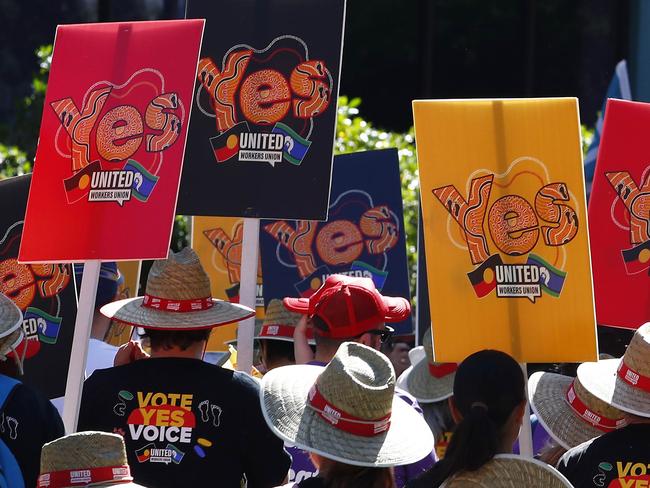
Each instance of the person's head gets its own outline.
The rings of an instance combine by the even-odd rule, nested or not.
[[[255,312],[248,307],[211,298],[209,279],[202,266],[196,253],[191,248],[186,248],[177,253],[170,252],[168,259],[155,261],[149,273],[144,297],[139,297],[110,303],[101,308],[101,312],[106,316],[135,327],[141,327],[148,331],[153,353],[166,356],[183,356],[196,357],[195,352],[200,348],[201,352],[212,328],[251,317]]]
[[[386,467],[372,467],[356,466],[347,464],[327,458],[318,454],[311,452],[309,457],[314,465],[319,471],[319,476],[324,480],[326,488],[395,488],[395,483],[392,468]]]
[[[22,326],[23,320],[23,316],[21,311],[10,298],[0,292],[0,373],[13,377],[21,376],[23,373],[23,367],[24,357],[27,349],[25,346],[25,334]]]
[[[102,432],[87,431],[70,434],[43,445],[41,453],[38,487],[65,488],[75,486],[83,486],[125,488],[145,488],[133,482],[127,459],[124,441],[121,435]]]
[[[398,378],[410,365],[409,352],[413,346],[404,340],[390,340],[381,344],[381,351],[391,360],[397,376]]]
[[[288,365],[295,364],[295,358],[293,341],[284,341],[269,339],[259,339],[260,353],[260,360],[266,371],[269,371],[275,368]]]
[[[353,340],[378,350],[383,336],[385,340],[391,331],[384,323],[389,322],[400,322],[410,317],[410,304],[405,298],[383,296],[377,290],[372,280],[368,278],[354,278],[343,275],[331,275],[319,289],[308,298],[284,298],[284,304],[288,309],[298,313],[307,314],[311,321],[315,331],[317,351],[327,349],[334,353],[341,343]]]
[[[445,479],[460,471],[477,469],[501,452],[511,452],[511,447],[518,435],[526,405],[524,376],[520,367],[514,359],[503,352],[492,350],[483,350],[469,356],[459,365],[454,382],[453,395],[449,400],[452,415],[457,424],[438,473],[437,486]]]
[[[293,335],[296,327],[303,316],[300,314],[287,310],[280,299],[271,299],[268,304],[265,311],[264,320],[258,334],[256,333],[255,338],[259,340],[260,350],[260,359],[265,370],[268,371],[277,367],[295,364],[294,343]],[[311,334],[314,329],[308,329],[307,337],[310,344],[314,342]]]

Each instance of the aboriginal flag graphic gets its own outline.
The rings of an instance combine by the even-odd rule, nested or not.
[[[240,136],[242,132],[249,132],[249,128],[248,123],[244,121],[237,124],[221,134],[210,139],[216,160],[220,163],[227,161],[238,154],[240,146]]]
[[[155,449],[156,448],[155,444],[151,443],[149,443],[142,448],[135,451],[136,456],[139,463],[147,462],[151,456],[151,449]]]
[[[476,293],[477,297],[481,298],[487,295],[497,287],[495,266],[503,264],[499,254],[493,254],[477,268],[467,274],[470,281]]]
[[[101,170],[101,165],[98,160],[91,163],[87,166],[76,173],[71,177],[64,180],[64,185],[66,193],[66,199],[69,204],[75,203],[85,197],[88,193],[90,189],[92,176],[94,172]]]
[[[624,260],[626,271],[628,275],[635,274],[642,272],[649,268],[650,268],[650,240],[649,240],[630,249],[621,251]]]

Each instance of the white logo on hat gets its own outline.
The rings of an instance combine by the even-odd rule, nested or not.
[[[92,481],[91,470],[77,470],[75,471],[70,471],[70,483],[88,483]]]
[[[270,325],[272,326],[268,326],[267,330],[267,334],[276,336],[279,332],[279,327],[276,325]]]
[[[39,476],[38,483],[39,488],[44,487],[49,487],[51,483],[50,482],[51,480],[50,473],[46,473]]]
[[[114,479],[130,478],[130,472],[128,468],[121,467],[117,467],[112,469]]]
[[[602,418],[593,412],[587,409],[583,414],[583,417],[590,422],[595,424],[599,424],[601,422]]]
[[[632,370],[627,370],[626,375],[626,379],[632,384],[636,386],[638,382],[640,377],[639,374],[637,374],[631,371]]]
[[[338,411],[328,405],[326,405],[323,412],[325,419],[332,423],[334,425],[338,424],[339,420],[341,417],[341,412]]]

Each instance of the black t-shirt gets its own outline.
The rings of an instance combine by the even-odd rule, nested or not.
[[[633,424],[621,429],[608,433],[584,443],[566,452],[558,463],[557,469],[563,473],[576,488],[610,487],[615,488],[638,488],[650,486],[650,424]]]
[[[196,359],[174,358],[157,358],[136,361],[128,365],[96,371],[85,381],[79,421],[79,430],[98,430],[120,433],[124,437],[129,463],[136,482],[151,488],[178,487],[208,487],[239,488],[242,476],[246,476],[249,488],[266,488],[281,484],[288,472],[290,459],[283,447],[283,442],[272,433],[265,422],[260,407],[258,382],[243,373],[230,371]]]
[[[40,461],[41,449],[43,445],[64,435],[64,427],[58,412],[51,402],[27,385],[19,384],[12,391],[0,415],[0,437],[11,451],[19,465],[27,488],[36,486],[40,468]]]

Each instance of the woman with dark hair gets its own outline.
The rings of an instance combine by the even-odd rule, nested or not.
[[[460,364],[456,372],[452,396],[449,401],[452,415],[457,424],[447,448],[445,457],[428,472],[407,486],[414,487],[425,487],[455,486],[454,481],[460,478],[481,477],[486,470],[482,468],[488,464],[497,469],[504,480],[514,473],[518,476],[523,472],[531,478],[516,486],[557,486],[548,482],[557,479],[555,470],[512,455],[501,458],[501,454],[511,454],[513,444],[518,436],[526,406],[524,375],[518,363],[511,357],[503,352],[492,350],[483,350],[471,355]],[[495,474],[491,468],[489,475]]]

